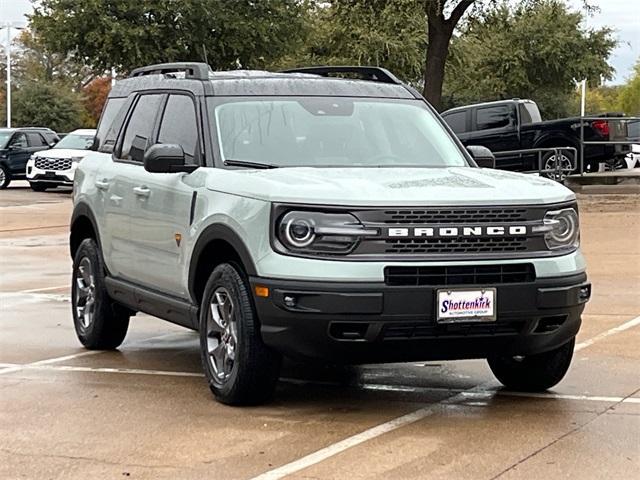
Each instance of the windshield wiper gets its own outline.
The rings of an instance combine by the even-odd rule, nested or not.
[[[271,169],[278,168],[278,165],[256,162],[240,160],[228,159],[222,163],[226,166],[233,166],[253,168],[260,169]]]

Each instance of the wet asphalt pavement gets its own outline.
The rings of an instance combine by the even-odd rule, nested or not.
[[[197,334],[143,314],[133,318],[125,344],[116,352],[92,352],[82,349],[73,332],[69,300],[70,261],[66,237],[72,201],[69,192],[32,193],[22,181],[0,193],[0,479],[121,479],[378,478],[483,479],[504,478],[640,478],[640,196],[581,196],[582,242],[595,295],[584,313],[573,364],[565,379],[549,393],[521,395],[501,390],[484,361],[435,362],[327,369],[287,363],[273,403],[262,407],[234,408],[215,403],[201,375]]]

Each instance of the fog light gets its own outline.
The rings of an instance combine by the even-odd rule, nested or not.
[[[580,286],[579,295],[579,299],[581,300],[585,300],[585,301],[589,299],[591,295],[591,287],[590,285],[586,285],[581,287]]]
[[[283,301],[286,307],[292,308],[296,306],[296,301],[295,297],[287,295],[285,297],[284,295]]]

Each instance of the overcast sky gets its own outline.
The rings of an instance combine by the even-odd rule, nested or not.
[[[608,26],[614,28],[616,37],[620,43],[610,58],[610,62],[616,70],[614,79],[612,83],[621,83],[630,76],[633,66],[640,56],[640,0],[588,0],[591,4],[599,7],[600,12],[587,18],[587,26],[593,28]],[[9,21],[26,21],[24,15],[32,10],[31,0],[0,0],[0,24]],[[582,8],[583,0],[568,0],[573,7],[578,9]],[[6,37],[6,33],[2,31],[2,42]]]

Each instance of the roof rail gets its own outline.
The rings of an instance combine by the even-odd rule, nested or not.
[[[146,75],[171,73],[178,72],[185,72],[185,78],[201,80],[209,80],[209,73],[211,70],[208,64],[200,62],[176,62],[174,63],[165,63],[146,66],[134,69],[130,74],[129,77],[137,77]]]
[[[359,75],[365,80],[402,85],[401,81],[389,71],[381,67],[369,66],[314,66],[312,67],[304,67],[285,70],[280,73],[298,73],[313,74],[327,77],[331,74],[342,74],[346,73]]]

